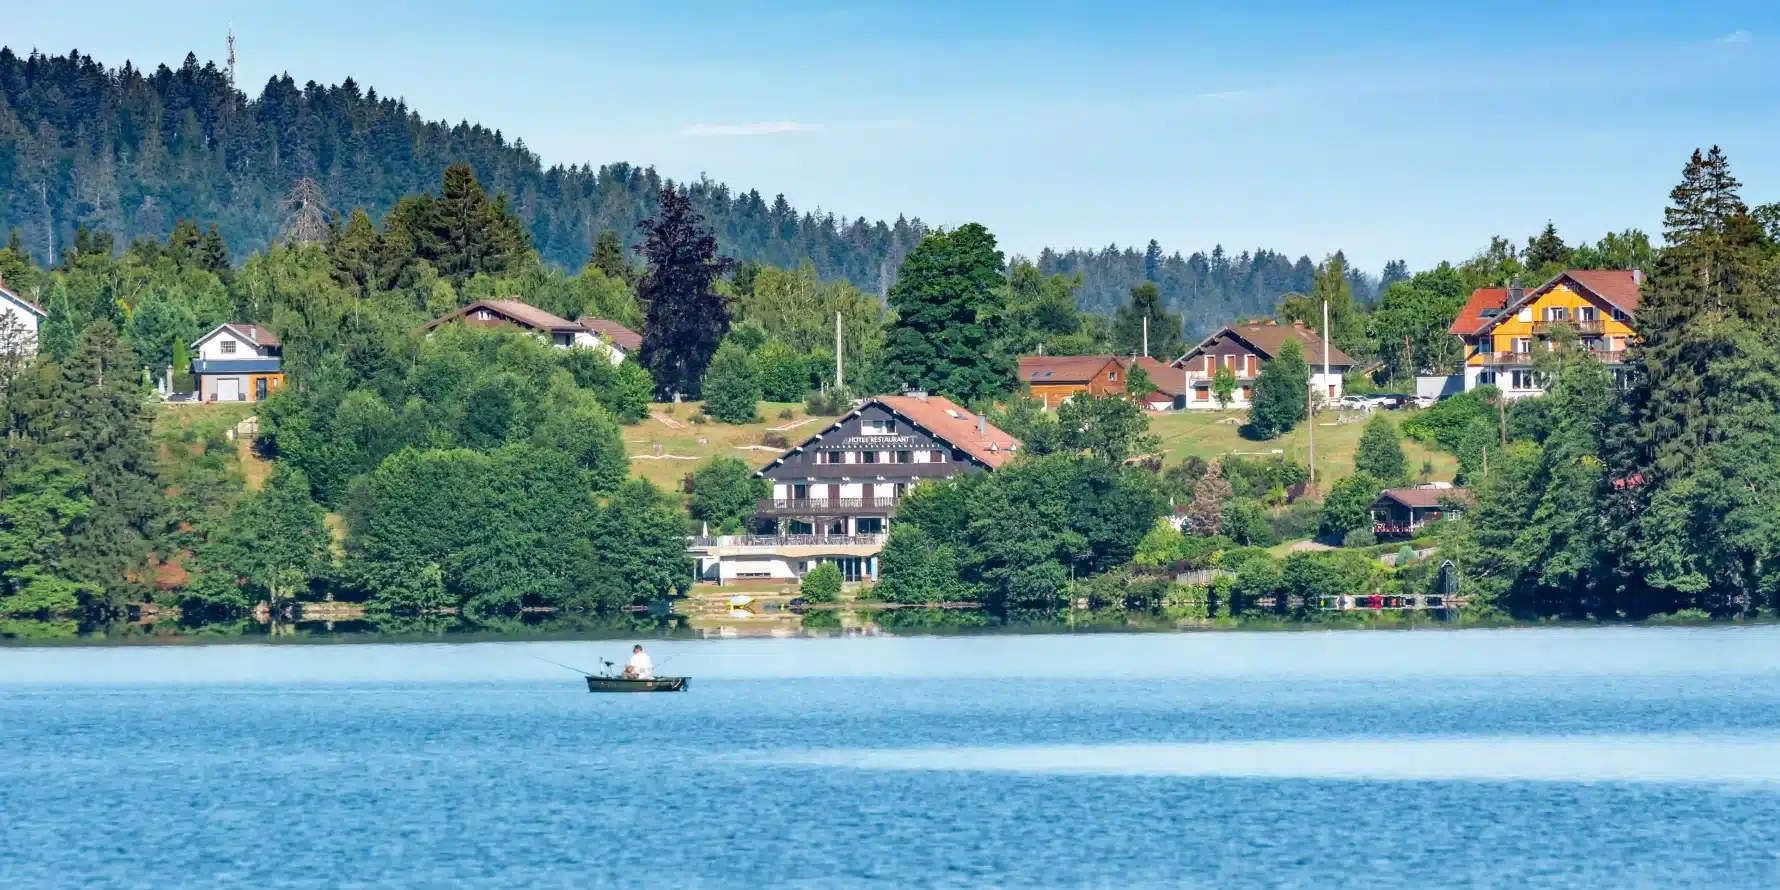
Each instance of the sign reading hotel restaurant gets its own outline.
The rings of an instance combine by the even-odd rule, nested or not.
[[[862,435],[845,438],[840,443],[842,447],[858,447],[867,448],[874,447],[907,446],[915,444],[914,438],[907,435]]]

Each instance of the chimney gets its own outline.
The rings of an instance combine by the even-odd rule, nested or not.
[[[978,438],[982,438],[986,437],[986,415],[978,412],[976,426],[976,434]]]
[[[1631,272],[1633,282],[1635,286],[1641,286],[1643,284],[1645,276],[1641,269],[1633,269]]]
[[[925,402],[928,400],[928,393],[923,390],[910,390],[904,393],[907,396],[912,397],[920,401]]]
[[[1511,281],[1507,291],[1507,303],[1511,305],[1521,300],[1524,295],[1524,289],[1517,275]]]

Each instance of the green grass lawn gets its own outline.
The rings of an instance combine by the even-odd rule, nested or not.
[[[673,429],[652,416],[633,426],[622,427],[622,435],[631,458],[632,475],[650,480],[663,489],[679,492],[681,479],[707,459],[723,456],[739,458],[753,468],[761,467],[783,454],[783,449],[762,450],[763,438],[769,434],[782,435],[790,445],[797,445],[836,419],[832,416],[810,418],[800,403],[761,403],[756,423],[732,425],[711,420],[699,425],[688,419],[702,409],[701,403],[653,404],[650,412],[670,415],[683,428]],[[771,434],[772,429],[808,420],[793,428]],[[780,416],[789,410],[790,418]]]
[[[1247,411],[1194,411],[1151,415],[1151,432],[1161,439],[1166,464],[1177,464],[1190,455],[1208,459],[1233,455],[1264,457],[1278,452],[1290,460],[1306,464],[1310,434],[1305,423],[1279,439],[1255,442],[1242,437],[1239,431],[1247,419]],[[1353,458],[1367,418],[1355,412],[1325,412],[1318,415],[1315,431],[1316,466],[1320,488],[1353,471]],[[1403,445],[1411,475],[1418,478],[1424,460],[1433,464],[1432,481],[1451,481],[1457,470],[1456,458],[1405,439]],[[1409,412],[1389,412],[1387,416],[1399,423]],[[1356,418],[1342,424],[1336,421]]]

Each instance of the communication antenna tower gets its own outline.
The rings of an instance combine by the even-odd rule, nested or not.
[[[227,35],[227,69],[230,86],[234,88],[236,81],[236,64],[235,41],[231,21]]]

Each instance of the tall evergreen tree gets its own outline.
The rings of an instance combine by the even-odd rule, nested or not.
[[[1537,237],[1530,238],[1522,260],[1529,271],[1539,274],[1548,267],[1560,267],[1568,264],[1572,252],[1558,234],[1554,224],[1550,220]]]
[[[625,254],[619,235],[616,231],[608,228],[600,230],[591,253],[588,264],[600,270],[608,277],[635,286],[637,278],[636,269]]]
[[[1011,359],[998,349],[1003,327],[1004,260],[992,234],[983,226],[972,222],[952,231],[928,236],[907,256],[888,298],[898,318],[886,337],[884,373],[892,384],[923,388],[969,401],[1005,391],[1011,380]]]
[[[762,391],[758,373],[752,358],[733,337],[723,343],[709,364],[703,385],[706,414],[718,420],[733,424],[751,423],[756,419]]]
[[[1400,442],[1395,424],[1381,413],[1375,413],[1368,422],[1356,451],[1354,460],[1356,472],[1368,475],[1387,485],[1399,485],[1407,481],[1408,475],[1407,461]]]
[[[1330,256],[1317,269],[1306,303],[1306,325],[1323,334],[1323,305],[1327,304],[1329,329],[1327,333],[1334,347],[1352,356],[1365,355],[1372,351],[1367,337],[1365,309],[1356,302],[1345,257],[1339,252]]]
[[[645,243],[639,247],[649,264],[639,291],[639,300],[647,306],[641,356],[656,385],[658,397],[669,400],[677,393],[698,396],[706,368],[730,327],[731,316],[726,300],[716,292],[715,283],[733,263],[717,256],[715,238],[684,191],[664,188],[660,193],[658,216],[638,226],[649,231]]]
[[[1132,287],[1130,301],[1117,310],[1112,326],[1113,346],[1116,354],[1124,355],[1143,354],[1166,361],[1172,361],[1183,353],[1183,321],[1180,315],[1168,312],[1162,302],[1159,290],[1154,283],[1146,282]],[[1144,352],[1146,318],[1148,325],[1148,353]]]

